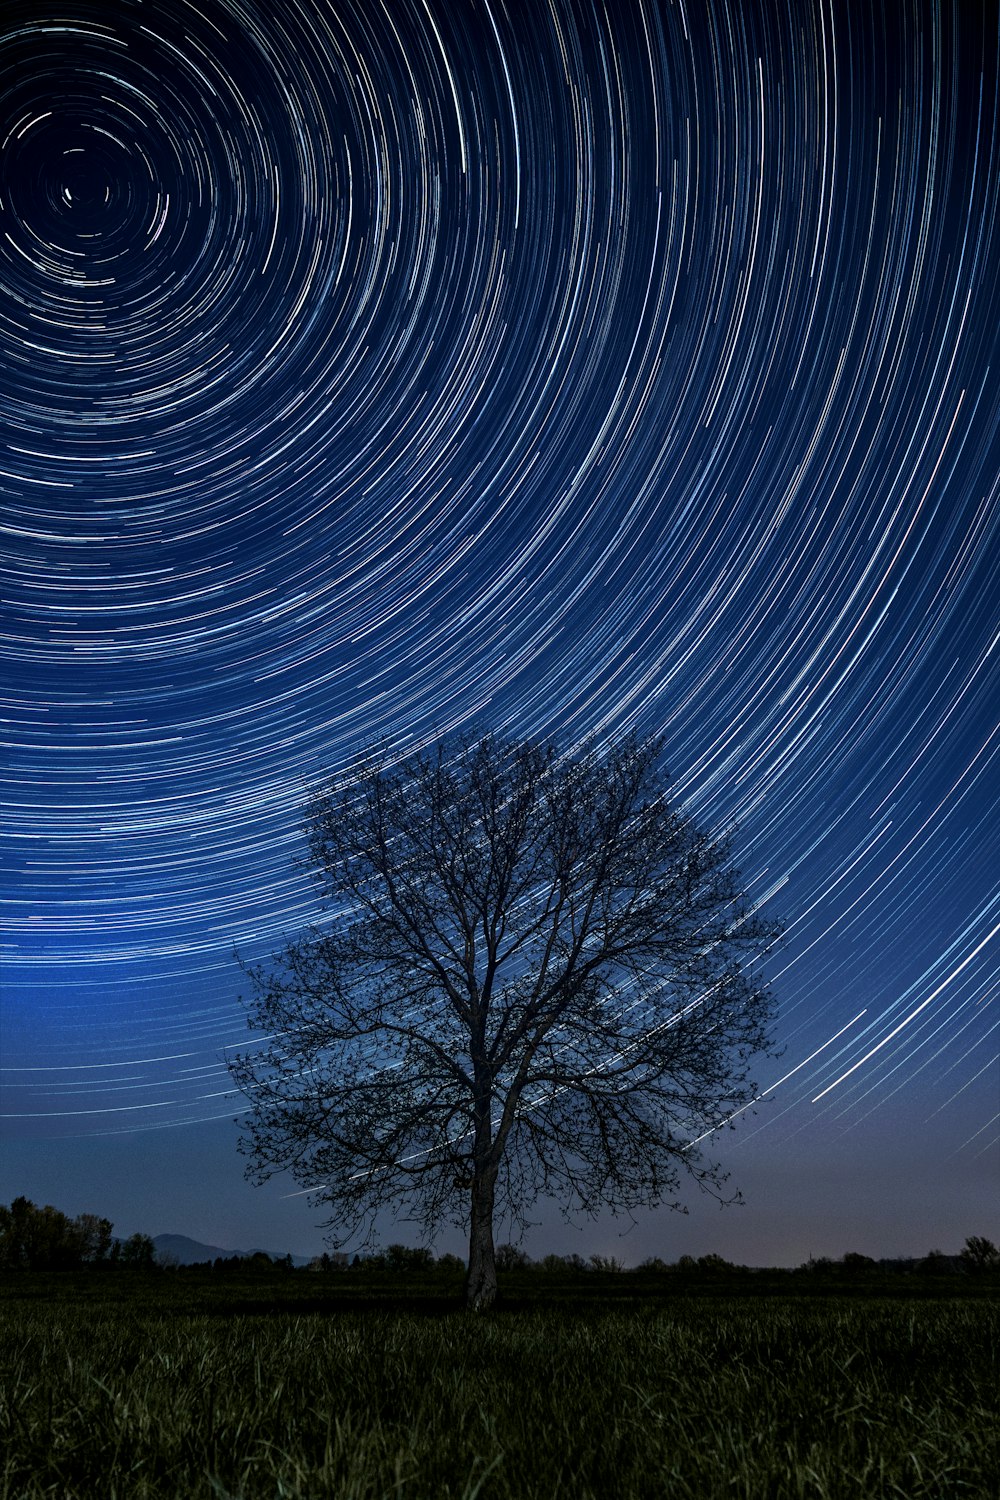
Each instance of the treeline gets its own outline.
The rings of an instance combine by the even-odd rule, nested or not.
[[[0,1206],[0,1270],[65,1270],[122,1268],[259,1272],[382,1274],[393,1277],[464,1276],[466,1262],[450,1252],[436,1257],[430,1248],[393,1244],[375,1253],[326,1252],[297,1269],[290,1256],[273,1257],[262,1251],[179,1266],[171,1256],[159,1254],[152,1238],[139,1232],[124,1240],[115,1237],[111,1220],[88,1212],[72,1218],[49,1205],[40,1208],[23,1196]],[[882,1275],[915,1274],[923,1276],[1000,1275],[1000,1249],[984,1236],[970,1236],[957,1256],[933,1249],[924,1257],[879,1260],[853,1251],[838,1259],[812,1257],[795,1269],[753,1268],[730,1262],[718,1254],[684,1255],[672,1263],[653,1256],[632,1268],[610,1255],[549,1254],[534,1260],[517,1244],[501,1244],[496,1251],[497,1270],[502,1273],[525,1272],[558,1277],[608,1275],[631,1277],[658,1276],[693,1279],[768,1275],[795,1278],[862,1280]]]
[[[1000,1273],[1000,1250],[983,1236],[971,1236],[956,1256],[935,1249],[923,1257],[878,1260],[853,1251],[836,1260],[824,1257],[810,1259],[797,1268],[777,1270],[735,1264],[714,1253],[698,1256],[684,1255],[670,1263],[653,1256],[629,1268],[619,1259],[609,1255],[550,1254],[533,1261],[521,1247],[509,1243],[497,1246],[496,1265],[499,1273],[520,1271],[552,1276],[610,1274],[626,1276],[725,1277],[769,1274],[793,1277],[809,1276],[853,1279],[886,1274],[909,1273],[928,1275]],[[311,1272],[386,1272],[398,1274],[463,1273],[466,1265],[458,1256],[448,1254],[435,1258],[429,1248],[392,1245],[385,1251],[367,1255],[325,1254],[314,1258],[305,1269]],[[267,1256],[252,1258],[266,1262]]]
[[[304,1265],[296,1266],[290,1255],[271,1256],[261,1250],[248,1255],[235,1255],[175,1267],[180,1270],[201,1270],[250,1272],[276,1270],[296,1273],[331,1272],[388,1273],[392,1275],[437,1274],[446,1276],[465,1273],[465,1262],[453,1253],[435,1257],[431,1249],[393,1244],[383,1251],[352,1256],[344,1252],[323,1252]]]
[[[111,1220],[91,1213],[83,1213],[73,1219],[50,1205],[39,1207],[22,1195],[7,1205],[0,1204],[0,1269],[38,1271],[116,1268],[152,1268],[155,1263],[155,1247],[151,1236],[136,1233],[125,1240],[115,1238]]]

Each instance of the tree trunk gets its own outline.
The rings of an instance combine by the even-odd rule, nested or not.
[[[492,1171],[476,1178],[472,1187],[471,1204],[469,1264],[466,1286],[466,1304],[469,1309],[480,1311],[490,1308],[496,1298],[497,1289],[493,1232],[494,1196],[496,1173]]]

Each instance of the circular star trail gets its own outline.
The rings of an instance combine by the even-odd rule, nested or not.
[[[317,914],[299,833],[304,792],[378,737],[403,750],[464,723],[562,739],[664,730],[679,796],[708,824],[739,823],[739,857],[752,892],[789,918],[789,942],[774,966],[785,1051],[758,1126],[771,1134],[934,1117],[952,1150],[975,1153],[996,1143],[1000,633],[1000,314],[998,26],[995,8],[903,1],[887,14],[848,0],[679,0],[609,8],[586,0],[352,0],[13,2],[0,19],[0,471],[5,682],[3,1112],[9,1133],[81,1134],[230,1118],[235,1108],[221,1052],[243,1037],[232,948],[257,957]]]

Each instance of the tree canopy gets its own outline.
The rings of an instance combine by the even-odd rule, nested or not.
[[[148,1267],[154,1264],[154,1243],[146,1234],[134,1234],[124,1241],[114,1238],[112,1221],[87,1211],[72,1218],[50,1205],[40,1207],[24,1196],[18,1196],[8,1205],[0,1204],[0,1270],[58,1271],[110,1266]]]
[[[288,1169],[329,1208],[334,1242],[345,1243],[387,1205],[431,1234],[447,1222],[470,1230],[469,1301],[487,1306],[495,1294],[493,1223],[498,1212],[520,1223],[539,1194],[555,1198],[566,1212],[625,1212],[676,1200],[683,1176],[717,1190],[722,1174],[691,1144],[752,1101],[751,1058],[768,1047],[774,1002],[757,966],[778,928],[746,902],[727,841],[701,828],[673,802],[655,739],[562,755],[554,746],[484,737],[448,740],[399,764],[375,755],[311,797],[306,816],[310,858],[329,908],[328,921],[288,943],[273,965],[251,968],[248,1024],[261,1038],[230,1061],[231,1072],[251,1104],[241,1145],[255,1181]]]

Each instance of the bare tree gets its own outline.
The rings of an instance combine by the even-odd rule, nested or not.
[[[725,841],[703,831],[671,802],[656,740],[575,754],[489,737],[448,741],[400,765],[373,759],[312,798],[307,815],[310,857],[331,908],[330,924],[286,945],[274,969],[252,968],[248,1024],[264,1036],[229,1064],[251,1106],[241,1147],[256,1182],[287,1169],[332,1209],[333,1243],[344,1243],[388,1204],[432,1233],[445,1222],[469,1226],[468,1302],[484,1308],[496,1295],[493,1219],[500,1212],[523,1225],[525,1209],[540,1195],[558,1198],[566,1212],[626,1211],[672,1201],[685,1172],[713,1191],[724,1179],[690,1144],[753,1100],[749,1058],[766,1047],[773,1006],[755,963],[778,929],[747,906]]]

